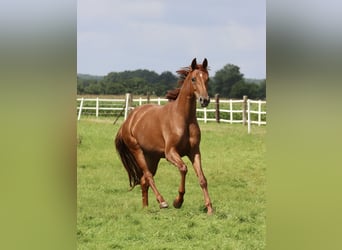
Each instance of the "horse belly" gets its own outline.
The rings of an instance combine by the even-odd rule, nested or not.
[[[140,146],[145,153],[151,153],[163,157],[164,153],[165,145],[164,140],[161,135],[160,133],[152,132],[149,132],[145,133],[141,133],[138,137],[138,142]]]

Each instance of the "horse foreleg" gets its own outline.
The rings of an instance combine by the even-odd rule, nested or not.
[[[187,172],[187,168],[185,164],[179,169],[181,176],[181,180],[178,192],[179,193],[175,200],[174,200],[173,204],[175,208],[180,208],[182,205],[184,200],[185,188],[185,181]]]
[[[212,204],[210,199],[208,190],[207,181],[202,169],[201,162],[201,158],[200,153],[197,153],[193,155],[195,156],[190,157],[190,159],[192,162],[197,176],[199,180],[199,183],[202,189],[204,197],[205,205],[207,209],[207,214],[212,214],[213,212]]]

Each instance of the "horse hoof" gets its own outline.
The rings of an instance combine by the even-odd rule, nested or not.
[[[168,203],[164,201],[165,202],[161,202],[160,205],[160,209],[164,208],[168,208]]]
[[[176,198],[173,203],[173,206],[178,209],[181,208],[183,201],[178,201]]]
[[[211,208],[211,207],[207,209],[207,215],[212,215],[214,213],[213,208]]]

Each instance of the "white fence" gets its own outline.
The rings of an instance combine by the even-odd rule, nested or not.
[[[256,100],[252,100],[245,98],[242,100],[220,100],[218,98],[206,108],[197,108],[197,119],[205,123],[212,121],[234,124],[232,123],[241,123],[248,126],[248,131],[250,134],[251,128],[251,124],[262,125],[266,125],[266,101]],[[126,97],[119,99],[89,98],[82,97],[77,99],[78,120],[80,120],[82,114],[93,115],[97,116],[103,115],[112,116],[118,118],[123,115],[125,119],[132,108],[148,103],[154,103],[159,105],[163,105],[169,101],[164,98],[143,98],[141,97],[132,99],[130,94],[126,94]]]
[[[80,120],[82,112],[87,111],[94,111],[92,112],[87,112],[93,116],[95,110],[95,116],[98,117],[100,111],[115,111],[119,112],[119,114],[124,112],[124,119],[126,119],[128,114],[129,110],[134,108],[136,106],[140,106],[144,104],[150,103],[154,103],[160,105],[167,103],[169,99],[161,98],[152,98],[150,99],[141,97],[130,100],[130,95],[127,94],[125,98],[114,99],[94,98],[86,98],[82,97],[77,99],[78,120]],[[114,112],[111,113],[114,114]]]

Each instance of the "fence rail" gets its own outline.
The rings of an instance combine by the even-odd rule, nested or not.
[[[248,125],[248,131],[250,134],[251,124],[262,125],[266,125],[266,101],[256,100],[250,100],[245,96],[243,100],[221,99],[216,94],[215,98],[215,102],[213,102],[206,108],[197,108],[197,119],[205,123],[209,122],[238,123]],[[154,103],[160,105],[167,104],[168,100],[164,98],[141,98],[143,97],[133,98],[129,93],[123,98],[112,99],[100,98],[87,98],[83,97],[77,98],[77,102],[78,120],[80,120],[82,114],[100,116],[108,116],[119,117],[123,115],[125,120],[130,110],[147,103]]]

